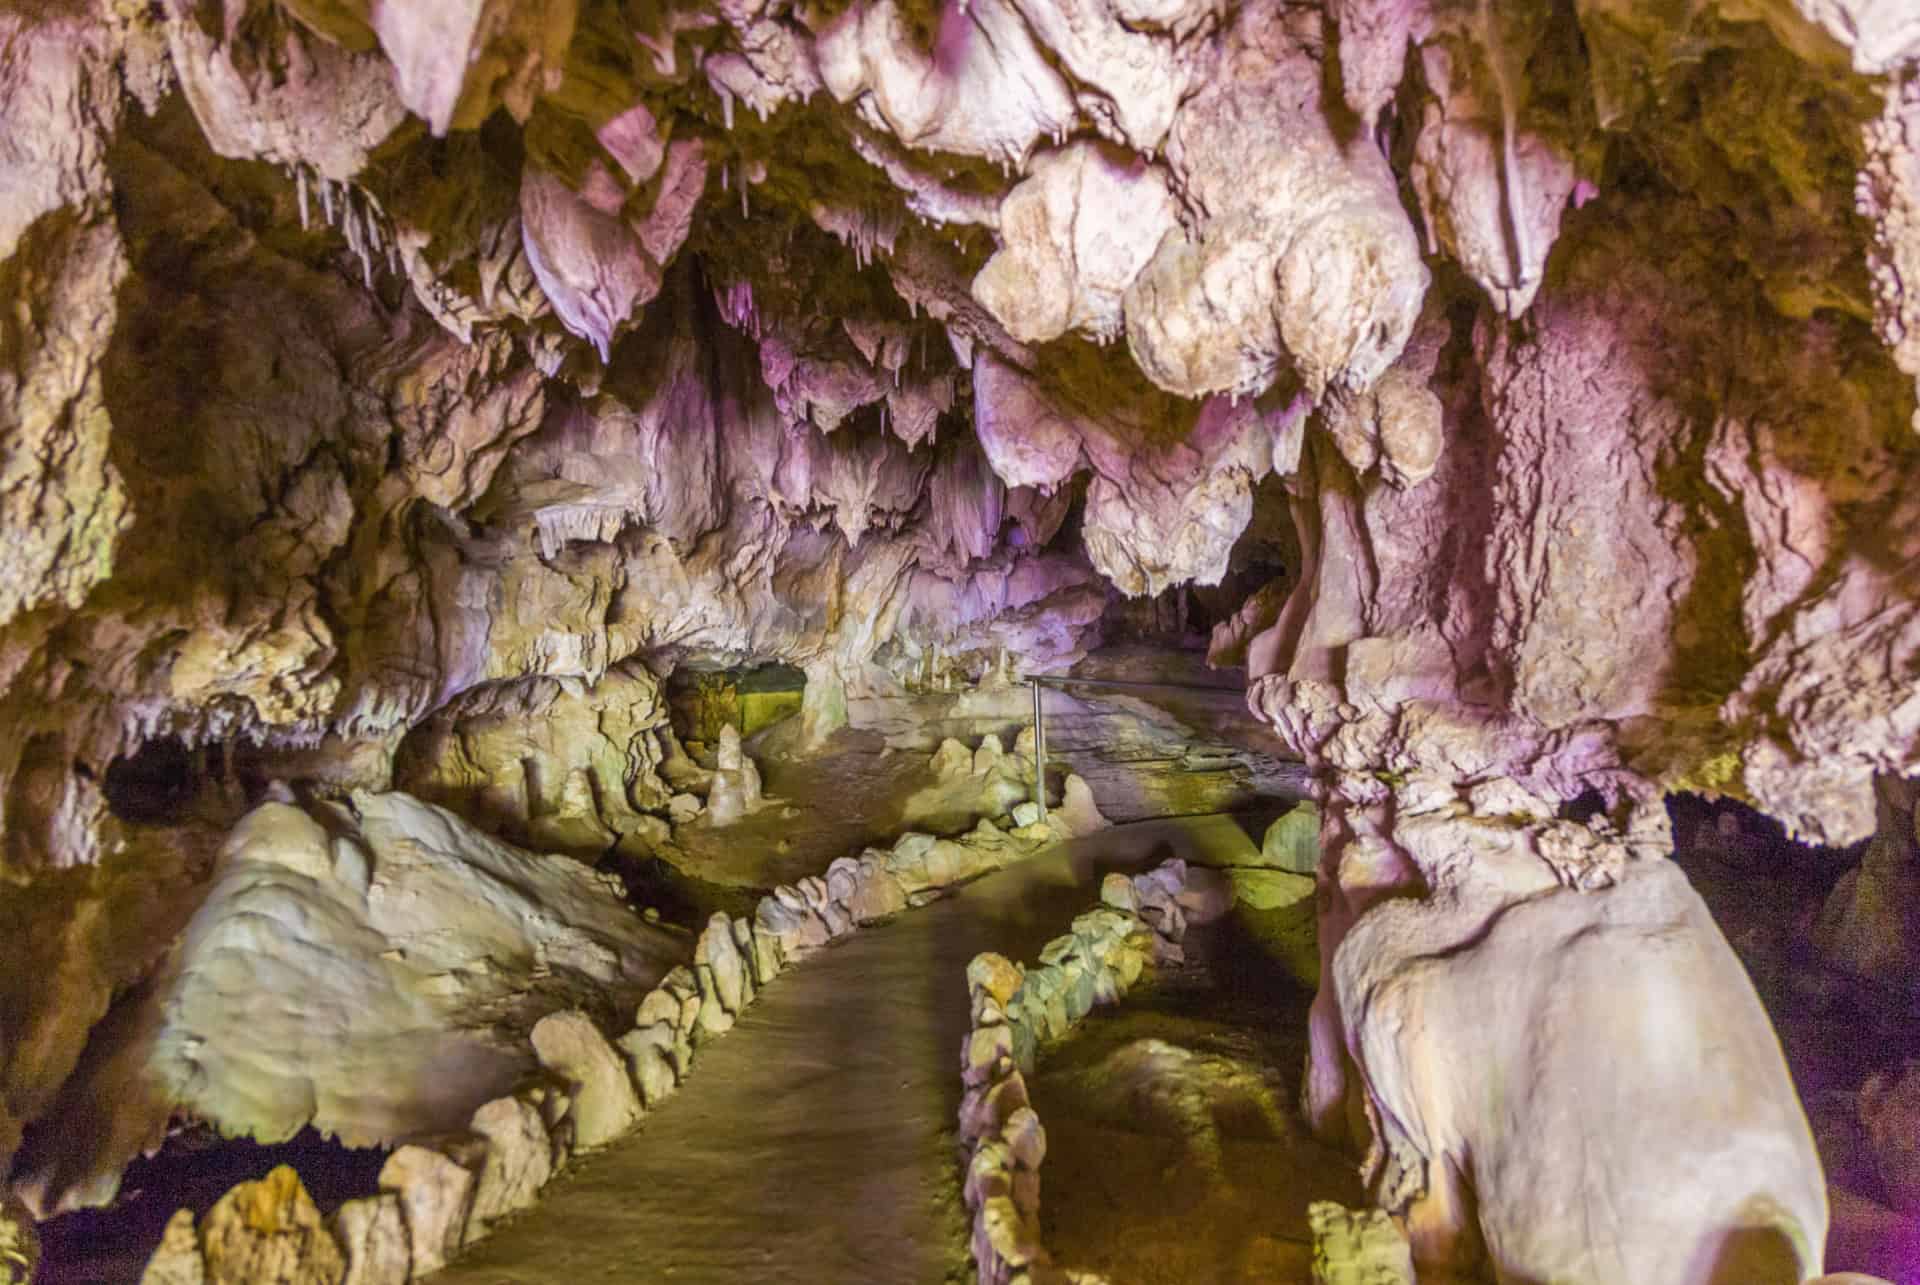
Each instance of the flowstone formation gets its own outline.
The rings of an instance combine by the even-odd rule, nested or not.
[[[687,817],[696,778],[727,820],[751,810],[750,758],[690,764],[670,730],[661,676],[780,662],[806,675],[795,749],[817,748],[861,706],[1078,662],[1136,598],[1229,584],[1214,652],[1246,663],[1250,705],[1320,782],[1324,961],[1308,1107],[1317,1127],[1371,1149],[1376,1200],[1413,1223],[1420,1268],[1574,1279],[1696,1279],[1638,1259],[1630,1226],[1548,1244],[1501,1228],[1566,1224],[1529,1151],[1502,1168],[1461,1106],[1455,1135],[1411,1123],[1477,1076],[1550,1072],[1528,1052],[1436,1028],[1410,1070],[1373,1015],[1430,985],[1449,995],[1495,956],[1570,979],[1554,1004],[1574,1046],[1615,1019],[1578,945],[1621,925],[1637,984],[1749,1050],[1737,1123],[1768,1139],[1751,1190],[1706,1179],[1673,1246],[1752,1228],[1784,1280],[1814,1267],[1824,1215],[1804,1128],[1748,987],[1687,891],[1662,880],[1668,791],[1738,797],[1815,842],[1851,844],[1904,817],[1822,922],[1830,958],[1872,971],[1911,952],[1905,913],[1873,894],[1906,878],[1914,836],[1899,777],[1920,774],[1919,445],[1920,29],[1906,0],[1694,4],[1008,0],[432,3],[427,0],[53,0],[0,13],[0,673],[0,911],[16,956],[0,989],[0,1159],[161,981],[171,941],[213,901],[220,836],[278,779],[315,801],[407,788],[543,853],[645,856]],[[1584,1131],[1612,1137],[1673,1087],[1655,1074],[1582,1109]],[[1593,1184],[1664,1190],[1682,1162],[1652,1150]],[[1485,931],[1519,910],[1553,922],[1517,944]],[[1287,549],[1284,585],[1251,584],[1259,547]],[[1747,1171],[1707,1141],[1686,1172]],[[1525,1023],[1543,1000],[1514,993],[1500,1020]]]

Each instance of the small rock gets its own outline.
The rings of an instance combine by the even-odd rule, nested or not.
[[[1173,896],[1162,885],[1139,878],[1134,879],[1135,888],[1140,900],[1139,915],[1168,943],[1178,943],[1184,938],[1186,923],[1185,913]]]
[[[1101,884],[1100,897],[1103,905],[1125,912],[1137,914],[1141,903],[1132,881],[1126,875],[1116,872],[1105,875]]]
[[[971,770],[973,775],[983,775],[992,771],[1000,765],[1005,755],[1002,743],[996,734],[988,734],[983,738],[972,759]]]
[[[1109,828],[1112,823],[1099,811],[1088,783],[1076,774],[1069,774],[1064,782],[1062,801],[1053,814],[1071,837],[1082,837]]]
[[[547,1015],[532,1030],[533,1048],[542,1066],[575,1085],[573,1116],[576,1146],[587,1148],[598,1147],[631,1129],[642,1109],[626,1069],[592,1021],[582,1012],[571,1010]]]
[[[974,757],[964,744],[952,738],[946,738],[931,758],[929,766],[938,780],[945,782],[962,779],[971,774]]]
[[[1029,800],[1018,804],[1012,809],[1012,818],[1017,829],[1023,829],[1038,825],[1041,820],[1041,811],[1037,802]]]
[[[1004,1024],[975,1027],[965,1040],[962,1052],[963,1083],[970,1087],[986,1084],[1000,1073],[1010,1069],[1013,1052],[1013,1039],[1011,1030]]]
[[[802,902],[797,908],[779,894],[793,892],[783,887],[757,904],[755,915],[755,935],[777,942],[782,956],[791,959],[825,944],[829,938],[826,923]],[[797,892],[792,897],[799,901]]]
[[[1312,899],[1316,893],[1314,876],[1273,869],[1234,868],[1226,871],[1236,901],[1254,910],[1266,911],[1283,909]]]
[[[1060,965],[1080,954],[1084,945],[1073,933],[1053,938],[1043,946],[1038,957],[1042,965]]]
[[[1019,967],[1004,956],[993,952],[984,952],[975,956],[967,965],[966,978],[970,993],[979,992],[990,997],[1003,1008],[1009,1003],[1022,984],[1023,974]]]
[[[1017,1167],[1036,1171],[1044,1160],[1046,1149],[1046,1135],[1037,1113],[1030,1108],[1020,1108],[1010,1116],[1002,1131],[1010,1159]]]
[[[672,796],[668,802],[668,813],[674,824],[682,825],[691,823],[699,816],[702,806],[700,799],[692,794],[680,793]]]
[[[1023,1076],[1017,1069],[989,1086],[970,1088],[964,1093],[959,1115],[959,1131],[963,1140],[970,1141],[999,1135],[1015,1111],[1031,1106]]]
[[[1303,802],[1273,822],[1264,835],[1260,860],[1262,866],[1308,875],[1313,875],[1318,868],[1320,856],[1320,817],[1318,807],[1310,802]]]
[[[1884,1071],[1871,1076],[1860,1093],[1860,1117],[1888,1203],[1903,1213],[1920,1214],[1920,1061],[1908,1061],[1899,1073]]]
[[[1156,938],[1152,946],[1131,942],[1111,956],[1109,963],[1121,990],[1129,989],[1141,976],[1149,959],[1149,951],[1160,945]]]
[[[717,754],[717,766],[707,799],[708,819],[713,826],[727,826],[760,807],[762,800],[762,783],[757,767],[743,750],[738,729],[730,724],[722,728]]]
[[[907,907],[907,892],[901,880],[885,869],[863,870],[861,880],[847,904],[848,912],[857,923],[868,923],[899,912]]]
[[[672,1028],[663,1023],[630,1032],[620,1038],[618,1044],[627,1061],[630,1074],[646,1107],[654,1108],[677,1089],[678,1079],[672,1053],[674,1045]]]
[[[200,1238],[208,1285],[258,1285],[261,1281],[282,1285],[337,1285],[346,1269],[345,1257],[293,1168],[281,1164],[260,1180],[237,1184],[210,1209],[201,1223]]]
[[[832,902],[827,902],[818,909],[817,914],[826,927],[830,939],[837,939],[844,936],[853,930],[854,925],[851,915],[846,908]]]
[[[844,856],[834,860],[827,869],[825,879],[829,901],[845,904],[850,899],[858,887],[860,871],[859,862],[853,858]]]
[[[166,1225],[161,1241],[150,1258],[142,1275],[140,1285],[207,1285],[206,1269],[192,1211],[183,1207],[175,1213]]]
[[[720,1004],[729,1014],[736,1015],[745,1009],[747,998],[747,966],[735,939],[731,918],[723,912],[716,912],[709,920],[695,947],[696,975],[701,964],[710,970]]]
[[[391,1191],[345,1202],[335,1213],[330,1225],[345,1254],[347,1266],[341,1285],[405,1285],[411,1275],[412,1264],[407,1228],[400,1198]]]
[[[695,972],[701,988],[701,1004],[697,1014],[696,1036],[709,1038],[723,1034],[730,1030],[735,1022],[734,1014],[727,1009],[720,998],[719,986],[711,966],[703,963],[696,966]]]
[[[385,1163],[377,1180],[380,1190],[395,1193],[402,1207],[411,1250],[412,1271],[419,1276],[441,1268],[463,1243],[476,1182],[473,1170],[440,1151],[409,1143],[396,1149]]]
[[[34,1219],[19,1199],[9,1195],[0,1199],[0,1285],[27,1285],[33,1278],[40,1260],[40,1246]],[[191,1214],[188,1222],[191,1229]]]
[[[999,863],[987,855],[987,850],[970,843],[944,839],[936,842],[927,854],[927,872],[929,883],[936,887],[948,887],[968,880],[994,867]]]
[[[1309,1207],[1309,1221],[1314,1243],[1313,1258],[1313,1285],[1415,1285],[1416,1281],[1408,1242],[1384,1210],[1351,1211],[1331,1201],[1313,1201]]]
[[[1066,982],[1061,991],[1061,997],[1065,1007],[1067,1020],[1070,1025],[1078,1022],[1090,1012],[1099,1000],[1100,992],[1096,978],[1105,971],[1078,959],[1064,967]]]
[[[649,814],[641,814],[628,820],[626,832],[622,834],[617,849],[622,854],[642,861],[652,856],[671,839],[671,827],[665,819]]]
[[[678,1026],[681,1004],[679,997],[661,987],[648,992],[641,1002],[636,1013],[635,1024],[636,1028],[644,1028],[665,1022],[671,1029]]]
[[[1022,1215],[1010,1197],[994,1197],[983,1202],[980,1215],[981,1225],[992,1250],[1009,1265],[1019,1267],[1032,1262],[1040,1255],[1039,1229],[1036,1220]]]
[[[976,1210],[988,1199],[998,1196],[1012,1196],[1012,1163],[1005,1143],[997,1139],[987,1139],[976,1148],[968,1164],[967,1173],[963,1183],[963,1201],[970,1210]]]
[[[470,1131],[487,1141],[486,1154],[477,1180],[465,1238],[470,1241],[486,1235],[495,1220],[531,1205],[553,1174],[552,1149],[547,1127],[537,1106],[516,1097],[503,1097],[480,1106],[471,1118]]]
[[[752,934],[752,949],[751,960],[756,981],[763,987],[772,981],[784,967],[780,945],[775,935],[760,930],[756,927]]]

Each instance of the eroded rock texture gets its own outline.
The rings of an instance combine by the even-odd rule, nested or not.
[[[1506,897],[1545,879],[1594,918],[1663,851],[1659,798],[1676,788],[1739,796],[1812,839],[1844,844],[1875,829],[1874,778],[1920,772],[1913,431],[1920,364],[1920,34],[1899,0],[1669,6],[1344,0],[1283,5],[1012,0],[684,5],[56,0],[0,18],[0,827],[0,915],[21,956],[0,989],[0,1158],[50,1111],[94,1034],[106,1040],[208,893],[220,836],[275,777],[319,796],[406,787],[543,852],[646,851],[670,823],[680,756],[657,687],[671,669],[784,661],[806,672],[805,739],[826,735],[856,699],[1071,663],[1097,643],[1116,600],[1221,584],[1218,655],[1247,661],[1252,705],[1321,779],[1329,975],[1316,1029],[1315,1114],[1365,1116],[1368,1031],[1336,953],[1381,888],[1445,902],[1489,856],[1476,826],[1513,825]]]

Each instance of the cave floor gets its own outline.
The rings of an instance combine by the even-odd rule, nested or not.
[[[1098,1010],[1040,1059],[1030,1084],[1033,1102],[1047,1130],[1048,1148],[1042,1175],[1042,1235],[1057,1264],[1126,1285],[1236,1285],[1247,1281],[1306,1282],[1313,1278],[1308,1204],[1322,1198],[1359,1208],[1367,1202],[1353,1161],[1315,1141],[1299,1119],[1297,1105],[1307,1045],[1306,1013],[1313,994],[1314,923],[1311,901],[1276,912],[1253,912],[1242,905],[1216,924],[1188,929],[1183,965],[1161,965],[1115,1008]]]
[[[1106,870],[1143,868],[1177,854],[1209,864],[1234,864],[1252,855],[1252,841],[1231,817],[1206,816],[1130,824],[1055,847],[929,906],[868,929],[783,973],[729,1033],[701,1050],[685,1088],[648,1116],[636,1133],[571,1167],[533,1210],[505,1226],[435,1278],[446,1285],[585,1285],[617,1281],[736,1282],[750,1280],[890,1285],[970,1279],[954,1126],[960,1091],[958,1055],[968,1023],[964,970],[971,956],[988,948],[1025,961],[1091,902]]]
[[[818,751],[794,753],[786,742],[799,720],[788,720],[747,744],[761,771],[767,806],[721,829],[697,824],[678,828],[668,857],[683,873],[715,884],[763,889],[820,873],[832,860],[871,845],[889,846],[902,832],[915,829],[943,835],[961,832],[973,826],[975,797],[956,791],[949,797],[939,790],[925,753],[892,750],[878,732],[849,728],[835,732]]]

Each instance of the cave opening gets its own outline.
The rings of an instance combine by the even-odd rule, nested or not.
[[[189,748],[179,737],[163,736],[146,740],[130,753],[116,756],[108,764],[100,783],[111,812],[122,820],[141,825],[164,825],[178,821],[192,808],[206,781],[206,750]]]
[[[666,687],[676,734],[696,755],[708,753],[719,741],[722,728],[730,725],[745,739],[799,713],[805,701],[806,675],[799,667],[777,661],[715,669],[680,666],[668,677]]]

